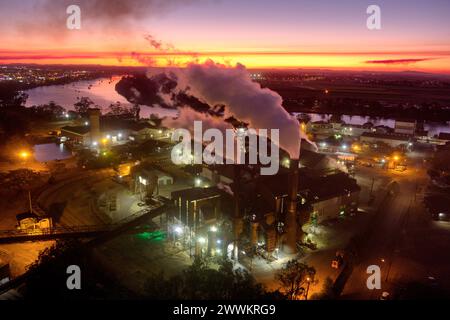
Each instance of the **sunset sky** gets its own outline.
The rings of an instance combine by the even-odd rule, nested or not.
[[[250,68],[325,68],[379,70],[409,70],[444,73],[450,73],[450,0],[408,0],[388,1],[342,0],[338,1],[308,0],[289,1],[245,0],[133,0],[124,1],[112,0],[63,0],[59,1],[41,0],[6,1],[0,0],[0,63],[85,64],[124,65],[150,65],[154,66],[183,65],[192,61],[201,61],[210,58],[217,62],[228,64],[242,63]],[[66,7],[70,4],[78,4],[81,8],[82,30],[67,30],[66,25]],[[371,3],[381,6],[381,30],[369,31],[366,26],[366,9]]]

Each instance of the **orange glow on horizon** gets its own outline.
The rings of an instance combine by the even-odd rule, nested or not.
[[[167,53],[151,52],[137,52],[133,53],[125,52],[62,52],[54,51],[48,52],[44,51],[28,52],[10,52],[0,50],[0,64],[22,63],[78,65],[138,66],[165,67],[184,67],[191,63],[202,63],[209,59],[226,65],[233,66],[239,63],[251,69],[265,69],[272,68],[276,69],[303,68],[326,68],[342,70],[348,69],[353,70],[394,71],[410,70],[441,73],[450,73],[450,53],[446,52],[428,53],[370,53],[366,52],[358,53],[333,52],[328,53],[312,52],[211,52],[196,53],[186,52]],[[368,61],[379,61],[382,63],[372,63]],[[415,60],[412,62],[401,62],[403,61]]]

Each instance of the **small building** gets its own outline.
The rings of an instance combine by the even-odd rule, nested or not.
[[[103,142],[114,145],[121,142],[130,140],[139,142],[151,139],[165,139],[170,138],[172,131],[166,128],[160,126],[160,121],[152,120],[147,120],[137,121],[133,119],[126,119],[110,116],[101,116],[99,109],[89,109],[89,120],[82,125],[72,126],[66,126],[61,128],[61,134],[62,140],[71,142],[82,145],[86,147],[98,145]]]
[[[359,203],[359,196],[360,188],[355,180],[345,173],[340,171],[325,175],[320,176],[307,169],[300,169],[298,194],[299,200],[299,205],[298,210],[307,214],[312,218],[319,223],[325,220],[339,217],[341,215],[347,214],[356,210]],[[262,177],[261,182],[258,188],[263,200],[267,203],[267,207],[274,211],[277,216],[282,215],[287,208],[288,186],[288,171],[278,175]]]
[[[394,132],[398,134],[403,134],[412,136],[415,134],[417,123],[415,120],[396,120],[395,123]]]
[[[50,231],[52,227],[52,218],[42,218],[33,213],[28,212],[16,215],[18,224],[18,230],[34,233],[32,232]]]
[[[363,125],[346,124],[341,126],[340,134],[344,136],[356,137],[360,137],[363,133],[368,132],[372,132],[372,127],[374,126],[370,123],[367,123]]]
[[[392,147],[397,147],[401,145],[408,145],[408,143],[412,141],[411,136],[405,134],[393,133],[384,133],[370,132],[366,132],[361,135],[360,140],[362,142],[369,143],[373,143],[382,142]]]
[[[440,132],[438,136],[438,140],[439,139],[443,141],[448,142],[450,141],[450,133],[446,132]]]
[[[173,185],[174,181],[173,177],[167,173],[160,170],[155,167],[151,166],[146,166],[145,165],[134,168],[132,173],[133,177],[134,185],[133,183],[134,192],[141,194],[141,199],[145,199],[154,195],[160,195],[160,188],[163,187]]]
[[[300,192],[301,193],[304,203],[310,207],[310,219],[316,223],[320,223],[327,220],[350,214],[357,211],[359,200],[360,187],[357,184],[355,179],[351,178],[346,174],[341,172],[330,175],[311,179]]]
[[[317,138],[325,138],[330,136],[334,134],[335,133],[333,124],[330,123],[325,121],[316,121],[314,122],[308,122],[306,126],[306,132],[313,135]]]
[[[66,126],[61,128],[61,133],[62,141],[70,141],[75,144],[86,145],[90,144],[90,127],[85,125],[83,126]]]

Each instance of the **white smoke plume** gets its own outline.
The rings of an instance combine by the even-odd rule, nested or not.
[[[194,129],[194,121],[202,121],[203,130],[214,128],[221,130],[223,133],[227,129],[234,129],[229,123],[225,122],[223,118],[219,117],[215,117],[208,114],[204,113],[197,112],[188,107],[182,107],[178,109],[179,113],[177,119],[169,118],[163,118],[162,125],[169,128],[183,128],[188,130],[193,133]]]
[[[291,158],[299,159],[301,136],[299,123],[295,117],[290,115],[282,106],[282,98],[278,93],[266,88],[261,88],[260,84],[252,81],[248,72],[244,66],[239,64],[232,68],[209,61],[204,64],[190,64],[186,69],[177,69],[173,71],[177,75],[178,87],[181,91],[189,87],[189,93],[211,106],[221,104],[226,105],[224,118],[233,117],[248,124],[251,129],[280,129],[280,147],[284,149],[290,154]],[[194,121],[186,115],[184,110],[182,115],[176,121],[183,126],[189,125],[188,121]],[[214,122],[218,125],[219,119],[215,118]]]

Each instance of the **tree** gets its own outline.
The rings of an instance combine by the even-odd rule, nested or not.
[[[38,259],[29,267],[25,284],[23,295],[25,299],[44,300],[48,301],[53,300],[96,299],[119,298],[130,297],[130,293],[122,287],[109,275],[93,261],[90,249],[77,240],[67,240],[63,241],[57,241],[55,245],[46,249],[40,253]],[[81,290],[68,290],[67,283],[67,279],[71,275],[67,273],[67,268],[72,265],[78,266],[81,271]]]
[[[211,268],[205,259],[196,258],[191,266],[184,270],[179,274],[168,279],[161,273],[149,279],[146,284],[147,298],[164,300],[169,299],[197,300],[230,299],[282,299],[283,295],[278,292],[267,292],[261,284],[256,283],[253,277],[246,271],[242,269],[233,269],[233,265],[231,261],[224,259],[219,262],[219,268],[215,269]]]
[[[280,282],[287,297],[292,300],[297,300],[302,294],[306,300],[309,289],[309,286],[315,284],[315,279],[316,270],[306,264],[298,262],[298,261],[294,259],[287,262],[284,266],[274,277]]]
[[[61,106],[57,104],[53,101],[51,101],[47,104],[45,104],[31,107],[30,110],[34,113],[34,117],[35,116],[46,119],[56,119],[62,116],[65,111],[65,109]]]
[[[87,114],[88,110],[94,103],[89,97],[81,97],[74,105],[75,111],[79,114],[83,116]]]
[[[316,294],[312,295],[311,299],[314,300],[331,300],[336,299],[336,295],[334,291],[334,285],[333,280],[329,277],[327,277],[324,282],[322,288],[321,292]]]

